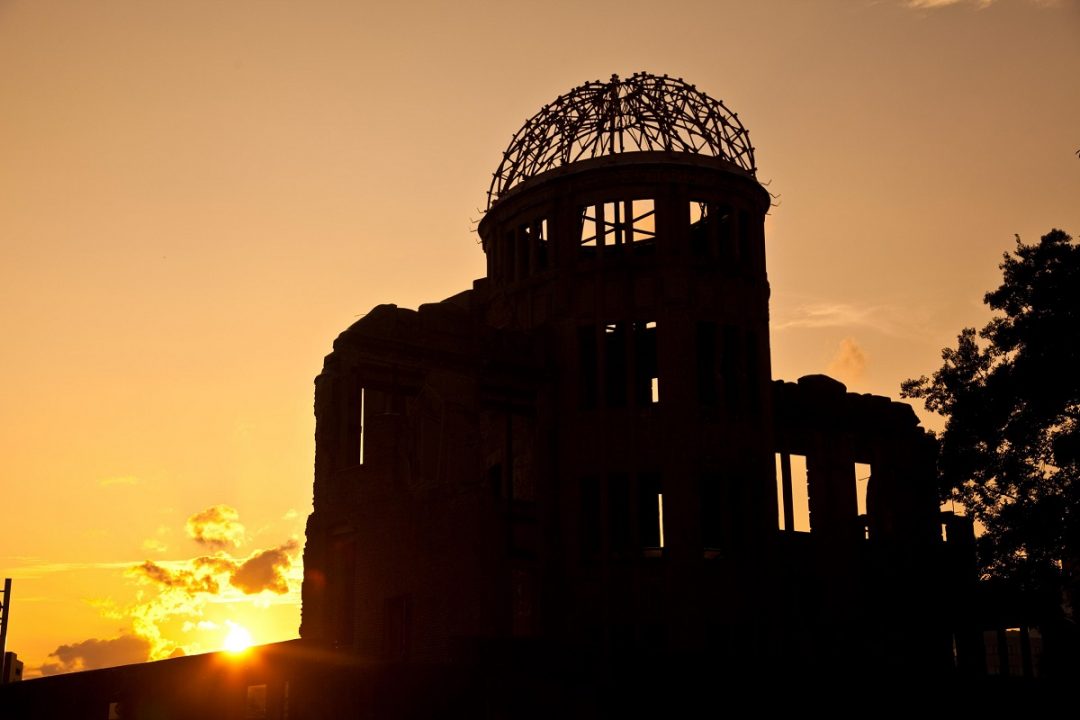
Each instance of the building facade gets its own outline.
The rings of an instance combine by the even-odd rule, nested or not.
[[[527,647],[602,664],[676,662],[731,668],[827,663],[832,667],[951,667],[957,640],[940,601],[945,559],[930,440],[909,407],[881,397],[855,395],[824,375],[785,384],[771,379],[764,223],[771,197],[757,180],[749,134],[727,107],[680,80],[643,74],[580,86],[543,108],[515,137],[493,179],[488,210],[478,227],[488,271],[469,291],[413,311],[382,304],[339,336],[316,382],[316,457],[314,502],[305,554],[302,636],[364,657],[425,663],[453,663]],[[809,519],[795,523],[795,497],[808,495]]]

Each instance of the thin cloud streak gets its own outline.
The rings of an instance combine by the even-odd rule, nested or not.
[[[860,306],[839,302],[811,302],[798,306],[785,317],[778,317],[772,324],[772,330],[841,328],[850,330],[859,329],[868,329],[890,337],[911,340],[923,340],[931,338],[924,325],[918,324],[913,316],[912,308],[890,305]]]
[[[99,481],[99,485],[104,487],[125,485],[126,486],[131,486],[139,484],[139,480],[136,476],[117,476],[104,478]]]
[[[17,579],[36,579],[46,575],[83,570],[109,570],[126,569],[133,565],[139,564],[142,560],[134,560],[130,561],[110,562],[52,562],[27,565],[18,568],[12,572],[12,578]]]
[[[916,10],[935,10],[960,5],[969,5],[978,10],[986,9],[997,2],[997,0],[904,0],[904,6]],[[1063,4],[1062,0],[1027,0],[1027,4],[1044,9],[1058,8]]]

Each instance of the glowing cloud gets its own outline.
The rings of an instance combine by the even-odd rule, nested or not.
[[[293,557],[299,549],[299,544],[294,539],[279,547],[254,554],[246,560],[234,571],[230,580],[231,584],[246,594],[255,594],[265,590],[278,594],[286,594],[289,590],[285,573],[291,566]]]
[[[215,550],[239,547],[244,542],[245,528],[239,521],[238,512],[232,507],[225,505],[215,505],[188,518],[186,525],[186,529],[190,537],[200,544]]]
[[[234,557],[226,550],[243,542],[246,532],[235,509],[225,505],[216,505],[187,518],[186,531],[197,542],[214,550],[212,554],[178,560],[146,560],[134,563],[44,564],[23,566],[24,575],[33,577],[52,572],[65,572],[75,568],[111,569],[123,567],[126,575],[143,586],[132,604],[120,605],[110,599],[92,602],[104,617],[127,622],[128,627],[118,638],[92,639],[58,647],[51,655],[57,662],[47,662],[40,669],[43,675],[161,659],[184,654],[188,651],[177,638],[165,636],[174,628],[185,634],[197,651],[212,649],[190,635],[193,631],[219,631],[222,626],[204,617],[209,603],[251,603],[256,607],[265,607],[274,602],[295,602],[302,579],[298,560],[302,544],[295,538],[274,547],[254,550],[245,557]],[[251,637],[244,628],[227,620],[231,629],[227,641],[236,651],[251,644]],[[152,537],[145,545],[146,550],[163,551],[165,545]],[[168,534],[168,528],[162,527],[155,533],[161,537]]]
[[[853,338],[849,337],[842,340],[835,354],[826,369],[826,374],[833,376],[850,385],[862,379],[867,362],[867,356]]]

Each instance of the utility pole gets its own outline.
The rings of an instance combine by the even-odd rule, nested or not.
[[[12,582],[11,578],[5,578],[2,601],[0,604],[0,684],[6,683],[7,677],[7,670],[6,665],[7,661],[6,644],[9,616],[10,615],[11,589]]]

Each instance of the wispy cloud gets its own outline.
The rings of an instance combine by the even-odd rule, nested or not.
[[[773,328],[779,330],[791,328],[818,328],[864,326],[870,324],[875,309],[865,306],[857,307],[851,304],[841,303],[819,302],[804,304],[796,308],[790,317],[776,320],[773,324]]]
[[[913,340],[927,337],[925,323],[920,323],[921,309],[887,304],[875,305],[855,305],[841,302],[817,301],[802,304],[777,316],[772,324],[772,328],[777,331],[792,329],[825,329],[832,328],[850,330],[869,330],[892,337]]]
[[[909,8],[923,10],[934,10],[957,5],[967,5],[981,10],[993,5],[998,0],[903,0],[903,4]],[[1029,4],[1044,8],[1052,8],[1062,6],[1062,0],[1026,0]]]
[[[189,517],[186,523],[186,529],[189,535],[198,543],[212,549],[238,548],[243,543],[245,536],[245,526],[239,522],[238,512],[233,508],[227,505],[215,505]]]
[[[966,4],[984,8],[994,3],[994,0],[906,0],[905,3],[908,7],[919,9],[935,9],[962,4]]]
[[[104,487],[115,486],[131,486],[139,484],[140,480],[136,477],[131,475],[127,475],[123,476],[116,476],[104,478],[99,481],[99,485]]]
[[[149,538],[143,541],[142,546],[143,549],[150,552],[164,553],[168,550],[168,546],[160,540],[156,538]]]
[[[35,579],[45,575],[85,570],[110,570],[125,569],[139,561],[124,561],[120,562],[38,562],[16,565],[10,572],[15,579]]]

